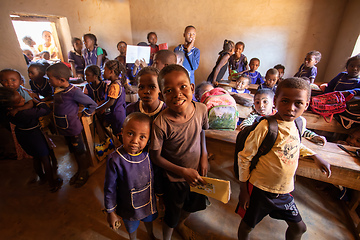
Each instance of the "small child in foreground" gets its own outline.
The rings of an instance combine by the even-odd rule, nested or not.
[[[317,69],[316,65],[321,59],[321,53],[318,51],[310,51],[306,56],[304,60],[304,62],[300,67],[298,71],[294,76],[295,77],[306,77],[310,79],[310,83],[313,84],[315,79],[317,75]]]
[[[154,175],[148,153],[143,151],[150,138],[151,118],[144,114],[138,112],[133,113],[126,117],[121,131],[123,143],[124,144],[108,156],[106,167],[104,190],[105,207],[108,214],[107,220],[111,228],[116,229],[116,222],[119,221],[117,214],[123,219],[125,227],[129,234],[130,239],[136,239],[137,229],[141,221],[143,221],[150,239],[156,239],[153,233],[153,221],[157,218],[156,201],[154,190]]]
[[[162,97],[168,107],[160,113],[153,123],[152,136],[150,147],[150,153],[152,161],[157,165],[165,170],[164,190],[165,212],[163,227],[163,239],[170,240],[175,227],[179,230],[180,234],[184,235],[189,232],[184,223],[190,213],[206,209],[206,196],[189,191],[191,186],[202,185],[206,183],[201,176],[206,176],[208,169],[208,162],[204,129],[208,128],[207,108],[204,104],[191,101],[193,97],[194,86],[190,81],[189,75],[186,69],[179,65],[174,64],[163,68],[158,77],[158,81],[161,91]]]
[[[245,127],[250,126],[255,122],[257,122],[264,116],[268,116],[276,114],[277,110],[273,108],[274,102],[274,92],[269,89],[260,89],[255,93],[254,100],[254,109],[255,111],[251,113],[249,117],[242,121],[240,125],[240,130],[243,130]],[[325,145],[327,141],[325,137],[324,136],[320,136],[314,132],[308,129],[305,129],[302,135],[302,136],[315,143],[320,143],[321,145]]]
[[[251,79],[250,85],[251,84],[263,84],[264,82],[264,81],[261,75],[257,70],[259,68],[260,64],[260,60],[257,58],[252,58],[249,64],[250,70],[246,71],[244,74],[249,76]]]
[[[262,89],[266,88],[271,90],[275,93],[277,85],[276,85],[278,81],[279,77],[279,72],[274,68],[270,68],[266,73],[265,78],[265,82],[263,84],[259,85],[258,89]]]
[[[246,212],[239,226],[238,233],[238,239],[249,239],[249,235],[253,229],[265,216],[270,215],[270,217],[277,219],[285,220],[288,225],[286,236],[287,239],[301,239],[301,237],[306,230],[306,226],[301,217],[290,192],[294,190],[294,177],[298,164],[299,155],[306,156],[311,156],[315,163],[323,173],[330,177],[331,173],[329,164],[319,156],[301,144],[299,133],[294,121],[305,111],[309,104],[311,92],[309,84],[304,80],[297,78],[288,78],[281,82],[278,87],[275,96],[275,105],[279,112],[274,115],[278,124],[278,136],[270,152],[260,157],[256,167],[250,172],[250,166],[252,159],[256,154],[268,130],[268,121],[261,121],[254,130],[250,133],[245,142],[244,149],[238,153],[239,176],[240,184],[239,206],[246,210]],[[252,192],[247,188],[253,186]]]
[[[64,63],[57,63],[47,68],[47,73],[50,83],[55,88],[54,99],[54,117],[56,126],[59,133],[64,136],[70,151],[70,152],[74,153],[78,168],[78,169],[75,175],[71,177],[69,183],[77,188],[81,187],[87,182],[89,175],[88,170],[88,162],[84,143],[81,134],[83,128],[78,115],[80,103],[85,107],[81,114],[84,116],[91,116],[97,105],[91,98],[86,95],[78,88],[69,83],[69,79],[71,75],[70,69]]]

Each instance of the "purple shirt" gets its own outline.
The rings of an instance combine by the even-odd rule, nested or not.
[[[253,72],[255,73],[247,72],[243,73],[251,78],[251,80],[250,84],[263,84],[264,82],[264,81],[261,75],[258,71]]]
[[[68,53],[68,61],[70,62],[74,62],[75,66],[76,73],[79,74],[84,74],[85,62],[84,57],[80,54],[73,50]]]
[[[315,79],[317,74],[317,67],[315,66],[306,69],[304,64],[302,64],[299,69],[299,71],[293,76],[296,77],[306,77],[310,79],[311,78]]]

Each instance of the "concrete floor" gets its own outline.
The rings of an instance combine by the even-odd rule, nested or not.
[[[101,166],[97,171],[92,174],[89,180],[82,188],[76,189],[68,184],[70,178],[76,170],[73,166],[73,159],[64,146],[63,138],[54,135],[54,140],[57,145],[56,153],[59,163],[59,173],[64,180],[64,186],[56,193],[50,193],[47,186],[29,182],[34,175],[31,160],[8,160],[0,161],[0,183],[1,188],[0,195],[0,239],[77,239],[127,239],[128,236],[123,225],[118,231],[110,229],[106,221],[106,215],[102,213],[103,203],[103,186],[105,170],[105,165]],[[343,211],[341,205],[334,195],[334,189],[326,187],[333,190],[318,190],[314,187],[321,185],[313,180],[297,177],[296,189],[293,193],[296,202],[304,221],[307,225],[308,229],[302,238],[310,240],[323,240],[355,239],[349,221]],[[189,227],[197,233],[196,239],[237,239],[237,229],[241,218],[233,212],[237,204],[238,186],[233,176],[232,169],[232,160],[222,160],[218,155],[211,162],[211,170],[208,176],[231,180],[232,193],[230,202],[226,205],[211,199],[211,205],[206,210],[191,215],[186,223]],[[284,239],[284,234],[287,226],[285,222],[276,220],[267,217],[254,229],[250,239]],[[154,225],[156,238],[162,239],[161,223],[158,217]],[[143,224],[139,224],[138,239],[147,239],[147,235]],[[182,239],[175,232],[173,239]]]

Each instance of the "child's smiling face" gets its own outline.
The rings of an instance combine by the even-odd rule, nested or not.
[[[236,89],[239,90],[243,90],[248,88],[250,84],[250,80],[248,78],[240,77],[236,82]]]
[[[236,44],[235,48],[234,53],[237,59],[238,59],[240,58],[242,53],[244,49],[243,50],[243,45],[241,44]]]
[[[192,103],[192,99],[194,91],[194,85],[190,83],[189,76],[182,72],[174,70],[164,76],[162,91],[163,98],[166,104],[170,110],[178,114],[189,114],[193,110],[190,107]]]
[[[157,41],[157,36],[154,34],[150,34],[148,40],[148,42],[152,45],[156,45]]]
[[[157,80],[157,76],[149,73],[144,75],[140,76],[138,88],[138,94],[142,102],[146,105],[150,105],[156,101],[159,101],[159,95],[160,91]]]
[[[20,86],[22,82],[18,73],[13,71],[8,71],[2,74],[2,76],[1,80],[0,80],[2,85],[7,88],[14,90],[17,90]]]

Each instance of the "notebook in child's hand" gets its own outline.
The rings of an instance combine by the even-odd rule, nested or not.
[[[190,191],[199,193],[218,200],[226,204],[229,201],[231,192],[230,185],[230,181],[228,181],[212,178],[206,177],[202,177],[207,183],[205,186],[199,185],[195,187],[190,187]]]
[[[159,50],[167,50],[168,48],[168,47],[167,43],[161,43],[163,44],[159,44]]]

